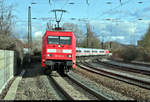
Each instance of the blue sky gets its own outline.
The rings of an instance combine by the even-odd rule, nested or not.
[[[8,4],[13,4],[14,8],[13,13],[16,17],[15,33],[18,33],[20,37],[27,35],[27,28],[28,6],[31,6],[32,18],[34,18],[35,17],[39,19],[33,19],[32,22],[32,31],[33,37],[41,37],[44,33],[46,29],[46,24],[49,20],[48,19],[42,20],[42,18],[54,18],[54,13],[50,11],[53,9],[64,9],[68,12],[64,14],[62,20],[61,24],[70,22],[75,23],[79,25],[79,27],[84,28],[86,24],[84,23],[89,22],[95,33],[99,36],[100,40],[109,41],[117,41],[126,44],[136,44],[137,40],[138,40],[144,35],[148,28],[150,21],[150,1],[148,0],[122,0],[122,5],[120,4],[120,0],[50,0],[50,4],[49,5],[49,0],[6,0],[7,5]],[[85,18],[89,18],[85,20],[87,21],[80,21]],[[32,5],[30,4],[34,2],[38,4]],[[76,20],[71,20],[71,18],[76,18]],[[51,20],[51,23],[55,24],[55,22]],[[111,4],[106,3],[111,1]],[[141,3],[137,3],[141,1],[143,2]],[[73,4],[68,4],[70,3],[75,3]],[[105,19],[110,19],[109,21]],[[138,19],[142,19],[143,20],[138,20]],[[87,2],[88,1],[88,5]]]

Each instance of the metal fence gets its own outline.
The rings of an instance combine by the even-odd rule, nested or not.
[[[14,51],[2,50],[0,50],[0,94],[5,86],[13,76],[15,72],[13,71],[15,71],[14,68],[14,64],[15,66],[14,61]]]

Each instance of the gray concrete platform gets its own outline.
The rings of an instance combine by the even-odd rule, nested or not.
[[[23,70],[20,75],[20,76],[16,78],[10,87],[4,99],[5,100],[14,100],[15,98],[16,93],[20,80],[21,82],[22,77],[25,72],[25,70]]]

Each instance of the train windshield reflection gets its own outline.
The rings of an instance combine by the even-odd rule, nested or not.
[[[59,44],[70,45],[71,43],[71,37],[61,36],[48,36],[48,44]]]

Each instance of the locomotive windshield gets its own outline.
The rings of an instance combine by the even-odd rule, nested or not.
[[[48,36],[48,44],[59,44],[70,45],[71,43],[71,37],[61,36]]]
[[[48,44],[59,44],[59,36],[48,36]]]
[[[65,44],[70,45],[71,43],[71,37],[62,37],[61,35],[60,40],[60,44]]]

